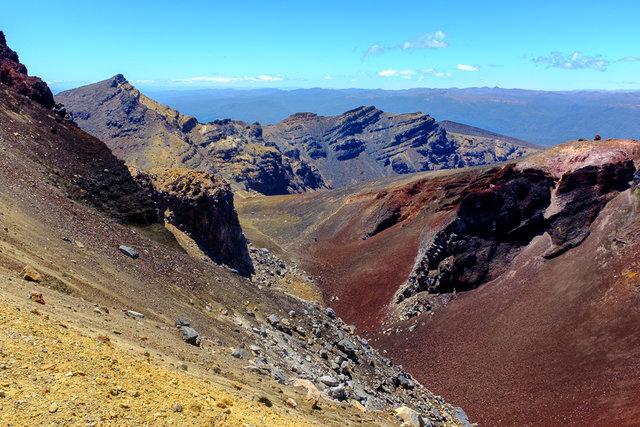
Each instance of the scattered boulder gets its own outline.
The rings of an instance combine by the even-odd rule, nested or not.
[[[328,375],[326,375],[319,378],[318,377],[318,381],[324,384],[329,387],[334,387],[338,385],[339,383],[336,379]]]
[[[41,292],[38,292],[34,290],[31,290],[29,294],[29,299],[30,299],[37,303],[45,305],[45,301]]]
[[[198,332],[194,329],[189,326],[180,326],[179,328],[182,335],[183,340],[187,343],[196,346],[200,346],[200,336]]]
[[[286,377],[284,373],[279,369],[274,367],[273,369],[272,367],[272,376],[274,380],[281,384],[285,384],[286,382]]]
[[[175,326],[179,328],[179,327],[186,326],[188,327],[192,325],[191,324],[190,320],[185,317],[181,316],[174,322]]]
[[[250,355],[248,351],[244,349],[238,348],[240,349],[234,349],[232,353],[232,356],[236,358],[246,360],[250,359]]]
[[[357,348],[353,342],[347,339],[343,339],[337,343],[337,347],[346,354],[351,356],[355,355]]]
[[[423,417],[419,413],[412,409],[405,406],[396,409],[395,411],[398,417],[402,419],[405,422],[414,427],[424,427],[425,423]]]
[[[355,400],[352,400],[352,405],[363,413],[367,412],[366,411],[366,409],[359,401]]]
[[[296,379],[293,384],[294,387],[304,387],[307,391],[305,398],[313,407],[317,406],[318,401],[319,403],[320,393],[316,387],[311,381],[303,379]]]
[[[328,395],[334,399],[341,401],[346,400],[347,398],[347,393],[346,388],[342,385],[337,385],[339,386],[329,388],[328,391]]]
[[[295,400],[291,398],[287,398],[286,401],[287,404],[292,408],[296,408],[297,406],[297,404]]]
[[[141,318],[145,318],[145,315],[141,313],[131,310],[123,310],[125,314],[126,315],[130,317]]]
[[[134,249],[130,247],[123,245],[119,245],[119,250],[124,254],[136,260],[139,256],[138,252]]]
[[[326,308],[325,313],[327,316],[333,319],[335,318],[335,312],[331,307],[327,307],[329,308]]]
[[[21,271],[21,275],[23,279],[29,281],[37,283],[39,283],[42,281],[42,277],[40,273],[32,267],[28,265],[24,267],[25,268]]]
[[[270,325],[275,326],[279,324],[280,323],[280,319],[277,315],[273,314],[267,317],[269,318],[265,319],[267,320]]]

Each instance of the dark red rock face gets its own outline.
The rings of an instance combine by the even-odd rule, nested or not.
[[[39,78],[28,76],[27,68],[19,62],[19,58],[16,52],[11,49],[7,46],[4,34],[0,30],[0,82],[8,86],[17,92],[30,98],[48,108],[52,108],[55,104],[53,95],[45,82]]]
[[[561,206],[552,216],[544,217],[545,211],[551,204],[551,192],[557,184],[549,173],[536,169],[517,170],[511,165],[497,172],[491,171],[478,179],[480,185],[471,183],[460,203],[456,219],[436,235],[402,293],[401,299],[425,290],[431,293],[443,293],[470,290],[502,273],[517,254],[520,248],[529,244],[535,236],[548,232],[554,246],[545,254],[545,258],[555,257],[580,244],[590,234],[589,227],[609,200],[619,192],[629,187],[635,168],[632,159],[598,166],[587,166],[564,174],[557,186],[557,204]]]

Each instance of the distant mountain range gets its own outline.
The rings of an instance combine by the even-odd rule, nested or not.
[[[468,126],[449,122],[441,125],[428,115],[419,113],[403,114],[388,113],[372,106],[356,108],[335,116],[321,116],[310,113],[295,114],[274,125],[264,125],[225,118],[204,123],[161,104],[142,94],[121,75],[100,82],[60,93],[55,97],[72,112],[80,127],[104,141],[116,155],[132,166],[144,169],[157,168],[187,168],[216,173],[228,180],[238,195],[246,191],[267,194],[296,193],[329,187],[336,188],[384,176],[431,170],[446,169],[487,164],[513,159],[536,151],[540,148],[528,143]]]
[[[320,115],[335,115],[362,105],[374,105],[381,110],[394,113],[411,113],[420,111],[429,114],[437,120],[455,121],[539,144],[550,145],[580,138],[591,138],[598,133],[604,138],[640,138],[640,92],[601,92],[593,91],[555,92],[492,88],[442,89],[420,89],[408,90],[320,89],[303,89],[293,90],[259,89],[253,90],[215,89],[180,91],[155,91],[145,92],[152,98],[185,114],[195,116],[202,122],[231,117],[240,120],[265,124],[276,123],[297,112],[310,112]]]

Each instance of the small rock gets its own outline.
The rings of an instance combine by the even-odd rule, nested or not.
[[[267,319],[268,322],[273,326],[279,324],[280,320],[278,316],[274,314],[271,314]]]
[[[119,250],[124,254],[136,260],[139,256],[138,252],[134,249],[130,247],[123,245],[119,245]]]
[[[189,326],[181,326],[180,329],[184,342],[196,346],[200,346],[200,337],[198,332]]]
[[[335,311],[330,307],[328,307],[325,311],[325,313],[328,317],[333,318],[335,318]]]
[[[183,412],[183,408],[180,404],[176,404],[173,409],[174,412],[179,413]]]
[[[42,366],[41,365],[40,370],[43,371],[49,370],[53,370],[57,367],[56,366],[55,364],[46,364]]]
[[[179,328],[179,327],[186,326],[191,326],[191,324],[190,320],[185,317],[181,316],[175,321],[174,325]]]
[[[251,309],[247,309],[246,311],[248,316],[249,315],[251,317],[255,317],[255,311]]]
[[[338,348],[346,354],[349,355],[355,355],[357,349],[354,343],[349,340],[345,339],[343,339],[337,343]]]
[[[274,367],[272,370],[272,375],[274,380],[281,384],[285,384],[286,380],[286,377],[284,373],[279,369]]]
[[[30,299],[37,303],[45,305],[45,301],[41,292],[38,292],[34,290],[31,290],[29,294],[29,299]]]
[[[358,401],[356,400],[352,400],[352,406],[353,406],[359,410],[364,413],[366,412],[366,408]]]
[[[287,398],[286,401],[286,402],[290,407],[295,408],[297,407],[297,404],[295,400],[291,398]]]
[[[28,265],[26,266],[25,266],[21,273],[23,279],[29,281],[31,281],[36,283],[40,283],[42,281],[42,277],[41,274],[32,267]]]
[[[424,421],[422,417],[418,412],[405,406],[396,409],[395,411],[398,416],[405,422],[414,427],[424,427]]]
[[[249,348],[249,350],[255,353],[259,353],[261,350],[260,346],[252,345]]]
[[[334,399],[341,401],[346,400],[347,396],[346,388],[342,385],[338,385],[338,386],[330,388],[328,391],[328,395]]]
[[[246,360],[250,359],[250,354],[244,349],[234,349],[232,353],[232,356],[236,358]]]
[[[305,399],[314,407],[316,406],[320,398],[320,394],[318,390],[313,383],[308,380],[302,379],[296,379],[293,384],[294,387],[302,387],[306,388],[307,392]]]
[[[0,398],[5,398],[6,396],[6,392],[4,390],[0,390]]]
[[[334,387],[338,385],[338,381],[334,378],[328,375],[326,375],[319,378],[318,377],[318,381],[328,386],[329,387]]]
[[[56,413],[58,410],[58,404],[54,402],[50,405],[49,410],[50,413]]]
[[[125,314],[131,317],[144,318],[145,318],[144,314],[131,310],[124,310]]]

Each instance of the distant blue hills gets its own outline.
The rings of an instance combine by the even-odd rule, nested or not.
[[[462,123],[539,144],[550,145],[580,138],[592,138],[596,133],[605,138],[625,138],[640,139],[640,92],[586,91],[556,92],[493,88],[385,90],[377,89],[316,89],[281,90],[277,89],[215,89],[144,91],[147,95],[203,122],[226,118],[269,124],[276,123],[292,114],[300,112],[310,112],[322,115],[336,115],[363,105],[372,105],[382,110],[395,113],[422,112],[430,115],[439,121],[446,120]]]

